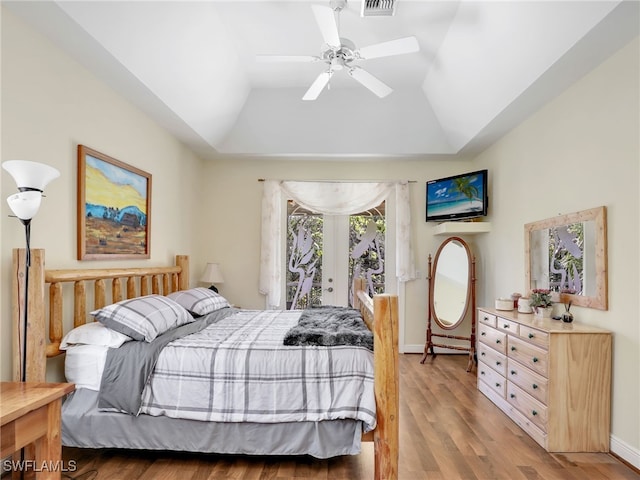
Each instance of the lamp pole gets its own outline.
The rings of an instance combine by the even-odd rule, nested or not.
[[[25,220],[20,221],[24,224],[25,230],[26,245],[25,260],[25,279],[24,284],[25,288],[24,299],[23,325],[22,332],[22,356],[21,381],[26,383],[27,377],[27,340],[28,318],[29,282],[29,275],[31,263],[30,238],[30,231],[31,219]]]

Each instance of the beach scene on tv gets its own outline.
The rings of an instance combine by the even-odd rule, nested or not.
[[[484,192],[483,191],[483,179],[481,174],[474,174],[455,178],[445,179],[428,184],[427,189],[427,207],[429,216],[454,215],[462,215],[475,216],[473,214],[482,215],[483,211]]]

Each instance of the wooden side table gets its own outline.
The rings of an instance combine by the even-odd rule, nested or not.
[[[35,443],[35,459],[28,463],[29,468],[35,470],[37,479],[42,480],[60,479],[63,467],[61,457],[61,434],[60,429],[62,397],[76,389],[73,383],[0,382],[0,410],[1,424],[0,435],[1,439],[0,458],[5,458],[31,443]],[[17,467],[24,470],[24,464]]]

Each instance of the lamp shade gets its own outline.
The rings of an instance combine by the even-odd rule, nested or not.
[[[201,282],[206,283],[224,283],[224,280],[220,266],[218,263],[207,263],[203,274],[201,278]]]
[[[42,197],[42,192],[30,190],[11,195],[7,198],[7,202],[13,213],[21,220],[30,220],[35,216],[39,209]]]
[[[13,177],[20,191],[36,189],[42,192],[48,183],[60,176],[60,172],[56,169],[48,165],[37,162],[22,160],[9,160],[2,163],[2,167]]]

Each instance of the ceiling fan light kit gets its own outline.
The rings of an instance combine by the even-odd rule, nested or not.
[[[352,41],[346,38],[340,37],[337,16],[346,5],[347,0],[330,0],[330,6],[316,5],[311,6],[317,24],[323,37],[324,43],[319,56],[265,55],[258,55],[257,60],[265,62],[322,62],[326,65],[326,69],[318,75],[302,98],[307,101],[316,99],[328,84],[334,72],[345,69],[351,77],[380,98],[384,98],[392,92],[392,88],[365,70],[355,64],[357,61],[418,52],[420,48],[416,37],[411,36],[370,45],[358,49]],[[363,8],[384,8],[395,11],[395,0],[363,0]]]

